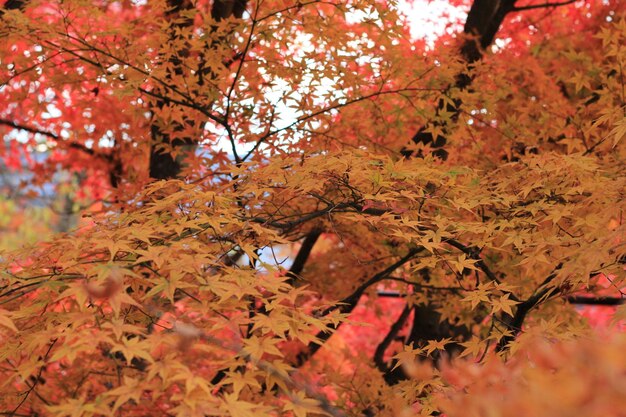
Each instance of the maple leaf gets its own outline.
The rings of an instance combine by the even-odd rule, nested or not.
[[[262,408],[257,405],[250,402],[245,401],[241,399],[235,394],[226,394],[224,397],[225,408],[229,415],[241,417],[258,417],[260,412],[262,412]]]
[[[460,254],[456,260],[450,260],[449,263],[455,266],[456,270],[459,274],[463,273],[467,269],[474,270],[478,270],[475,265],[476,260],[467,258],[466,254]]]
[[[131,297],[127,292],[126,288],[122,288],[122,289],[114,294],[107,300],[113,311],[115,319],[117,318],[121,311],[122,304],[126,304],[138,307],[141,305]]]
[[[8,311],[1,309],[0,310],[0,325],[10,329],[15,332],[19,332],[17,328],[9,316],[7,315]]]
[[[615,126],[613,130],[609,133],[614,136],[613,137],[613,141],[612,146],[614,149],[618,144],[626,135],[626,117],[623,117]]]
[[[123,380],[123,384],[116,388],[107,392],[105,396],[116,398],[112,408],[112,412],[116,411],[127,402],[132,400],[139,404],[140,399],[143,394],[143,390],[141,388],[141,384],[140,380],[124,376]]]
[[[395,369],[400,366],[404,364],[409,364],[415,362],[419,356],[424,354],[424,349],[418,348],[413,348],[412,346],[404,345],[403,347],[403,351],[396,354],[393,358],[397,360],[397,361],[393,369]]]
[[[466,301],[470,302],[471,308],[474,309],[482,302],[489,302],[491,297],[489,289],[492,284],[484,285],[481,284],[477,289],[471,292],[464,298],[460,301]]]
[[[305,417],[310,414],[314,413],[318,414],[322,412],[319,406],[320,404],[319,400],[312,399],[310,398],[306,398],[305,393],[301,391],[290,394],[290,401],[286,403],[283,407],[284,411],[292,411],[295,417]]]
[[[436,350],[445,350],[445,348],[446,344],[451,343],[453,339],[447,338],[443,338],[445,339],[437,340],[429,340],[424,349],[427,355],[429,355]]]
[[[477,336],[473,336],[469,341],[465,342],[461,342],[460,345],[464,347],[464,351],[460,355],[460,357],[471,356],[475,357],[479,357],[482,351],[486,350],[486,343]]]
[[[513,312],[511,307],[520,303],[509,299],[510,295],[509,293],[502,295],[499,299],[492,299],[491,302],[492,309],[491,312],[493,314],[501,311],[507,314],[512,317],[513,316]]]
[[[123,337],[120,343],[116,343],[111,347],[111,352],[120,352],[123,356],[126,362],[126,364],[130,366],[132,361],[135,357],[143,359],[149,362],[154,362],[154,360],[150,354],[150,342],[147,340],[142,340],[138,337],[131,337],[133,338]]]
[[[16,415],[277,416],[390,414],[405,417],[413,415],[614,415],[620,413],[623,337],[598,339],[571,307],[572,294],[604,295],[624,290],[625,137],[623,64],[626,60],[626,10],[619,1],[588,0],[585,8],[573,2],[515,4],[493,1],[453,0],[443,16],[407,12],[402,3],[362,0],[346,2],[266,1],[63,2],[11,0],[0,6],[2,37],[0,44],[0,128],[2,132],[0,198],[0,409]],[[468,358],[432,363],[454,341]],[[418,18],[447,23],[448,29],[439,33]],[[413,39],[416,27],[432,31],[433,40]]]

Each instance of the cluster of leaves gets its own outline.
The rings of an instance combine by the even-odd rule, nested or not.
[[[1,12],[1,123],[30,135],[19,143],[25,151],[46,146],[49,158],[36,164],[32,184],[44,184],[58,168],[74,173],[98,204],[75,230],[3,255],[0,288],[0,411],[14,415],[92,416],[99,415],[269,416],[274,415],[468,415],[511,415],[511,409],[558,413],[543,387],[561,386],[571,394],[571,409],[587,406],[590,415],[610,414],[624,389],[623,336],[602,347],[586,342],[552,346],[528,336],[534,333],[557,341],[587,334],[588,328],[566,299],[582,291],[623,295],[626,226],[625,121],[626,9],[618,2],[596,2],[559,8],[511,5],[505,14],[516,12],[499,34],[502,46],[484,58],[471,52],[472,36],[443,36],[432,51],[412,39],[394,4],[383,1],[154,1],[149,2],[33,1]],[[403,302],[400,316],[358,355],[319,351],[321,346],[339,350],[330,337],[359,305],[384,317],[378,292],[390,292]],[[446,351],[470,359],[433,368]],[[602,377],[613,383],[596,399]],[[590,369],[584,356],[597,357],[601,366]],[[430,153],[445,144],[446,161]]]
[[[532,336],[523,339],[514,358],[505,364],[497,357],[488,357],[481,366],[469,361],[460,361],[444,366],[440,373],[441,378],[438,382],[444,386],[434,397],[439,409],[449,416],[479,416],[487,414],[495,416],[510,416],[522,413],[531,415],[546,413],[557,416],[583,415],[619,415],[623,412],[618,405],[623,394],[626,381],[624,377],[624,362],[620,357],[624,347],[624,333],[608,337],[598,337],[556,342]],[[420,370],[422,376],[428,371]]]

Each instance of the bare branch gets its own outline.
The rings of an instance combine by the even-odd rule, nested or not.
[[[384,354],[387,349],[398,333],[404,325],[410,314],[413,308],[406,305],[398,318],[393,324],[385,337],[377,347],[373,359],[378,369],[385,374],[389,372],[390,370],[384,359]]]
[[[549,2],[541,4],[532,5],[517,7],[512,8],[511,12],[515,12],[544,8],[557,7],[567,5],[574,3],[580,0],[566,0],[568,1],[548,3]]]
[[[287,274],[291,286],[301,273],[309,257],[314,246],[321,234],[321,230],[315,229],[308,234],[303,241],[299,251],[298,252],[290,269]]]
[[[24,125],[11,120],[5,119],[0,119],[0,124],[8,126],[17,129],[26,131],[30,133],[39,134],[55,139],[55,140],[60,138],[56,133],[44,130],[31,126]]]
[[[77,142],[60,140],[61,138],[56,133],[35,127],[26,125],[7,119],[0,119],[0,125],[3,125],[11,127],[15,129],[22,130],[30,133],[43,135],[51,138],[55,140],[57,145],[68,148],[77,150],[98,158],[102,158],[110,163],[113,159],[112,155],[96,153],[93,149],[87,147],[83,144]]]
[[[572,296],[567,298],[567,301],[572,304],[587,305],[613,306],[618,306],[626,303],[626,298],[620,297],[600,297],[578,296]]]

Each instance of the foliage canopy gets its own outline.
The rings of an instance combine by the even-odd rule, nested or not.
[[[180,0],[155,1],[9,0],[0,13],[0,123],[5,134],[4,167],[31,172],[17,189],[26,196],[51,185],[69,196],[69,208],[83,207],[76,228],[3,255],[0,294],[0,410],[9,415],[81,416],[104,415],[259,416],[323,414],[337,416],[483,415],[486,406],[496,415],[563,413],[584,408],[587,415],[616,415],[625,389],[624,335],[612,336],[608,345],[589,342],[590,329],[567,300],[578,293],[623,297],[625,259],[626,9],[621,1],[567,1],[555,5],[511,0],[450,3],[470,10],[464,22],[450,21],[449,30],[432,43],[411,37],[410,22],[393,1]],[[358,327],[342,343],[332,336],[347,321],[377,323],[377,339],[359,337]],[[547,390],[556,386],[569,393],[563,409],[555,409]],[[465,358],[450,364],[443,359],[449,354]],[[399,309],[380,296],[395,295]],[[601,358],[593,369],[584,358]],[[594,381],[611,381],[603,392]],[[368,312],[351,318],[357,307]]]

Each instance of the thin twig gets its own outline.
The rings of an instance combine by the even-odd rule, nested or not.
[[[571,4],[581,0],[566,0],[568,1],[548,3],[550,2],[540,4],[532,5],[517,7],[513,7],[510,12],[515,12],[544,8],[557,7]]]

